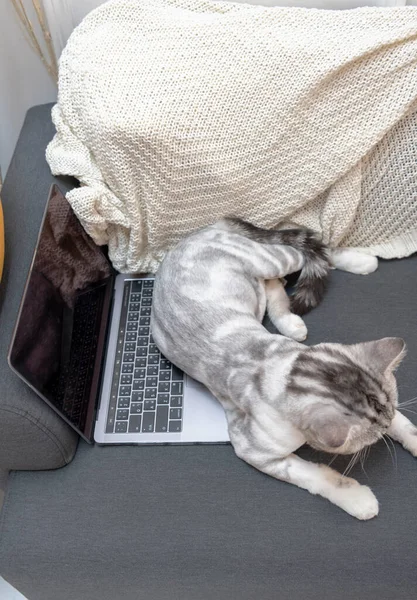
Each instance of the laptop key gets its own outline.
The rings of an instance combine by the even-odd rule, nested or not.
[[[139,324],[141,326],[149,326],[150,324],[150,317],[140,317]]]
[[[149,354],[159,354],[159,350],[155,344],[150,344],[149,347]]]
[[[139,357],[146,357],[147,355],[148,350],[147,347],[137,347],[136,350],[136,356]]]
[[[142,368],[146,367],[146,357],[139,357],[141,358],[136,358],[135,363],[135,367],[138,368],[138,367]]]
[[[120,397],[118,401],[118,407],[121,408],[128,408],[130,403],[130,398],[128,397]]]
[[[158,406],[156,414],[156,418],[155,429],[156,432],[166,432],[168,427],[168,406]]]
[[[143,281],[143,285],[145,288],[148,287],[153,287],[154,283],[154,280],[152,279],[147,279]]]
[[[170,390],[170,383],[168,382],[160,382],[158,386],[158,392],[163,393],[168,393]]]
[[[125,353],[123,357],[123,362],[127,363],[134,362],[135,358],[135,354],[133,353]]]
[[[137,391],[141,391],[144,390],[144,383],[145,383],[143,379],[142,380],[138,379],[134,379],[133,384],[133,390]]]
[[[133,373],[133,364],[129,363],[130,364],[123,364],[122,371],[122,373]]]
[[[147,377],[146,380],[146,387],[157,387],[158,382],[158,378],[156,377]]]
[[[131,397],[131,401],[134,402],[142,402],[143,398],[143,391],[133,391]]]
[[[182,397],[180,396],[173,396],[171,397],[170,406],[173,408],[178,407],[182,407]]]
[[[116,421],[115,432],[116,433],[127,433],[128,423],[127,421]]]
[[[114,417],[108,417],[106,427],[105,433],[113,433],[115,420]]]
[[[129,416],[129,410],[127,409],[119,409],[118,411],[117,409],[116,419],[121,421],[122,420],[127,420]]]
[[[168,394],[162,393],[164,394],[158,394],[157,399],[158,404],[167,405],[169,404],[169,394]]]
[[[137,346],[141,347],[148,346],[149,340],[148,342],[148,337],[139,337],[137,341]]]
[[[172,381],[183,381],[184,375],[184,373],[174,365],[172,367]]]
[[[113,433],[115,422],[115,406],[111,405],[110,404],[108,415],[105,432],[108,433]]]
[[[127,324],[127,328],[126,328],[128,332],[135,331],[137,331],[138,327],[138,322],[130,321]]]
[[[140,292],[142,289],[142,280],[135,280],[131,282],[131,290],[132,294],[135,293]]]
[[[143,415],[142,428],[142,432],[153,432],[154,430],[155,413],[153,412],[144,412]]]
[[[182,422],[178,420],[172,420],[170,421],[169,422],[169,432],[181,432],[182,428]]]
[[[177,419],[181,419],[182,415],[182,409],[180,408],[171,408],[170,411],[170,419],[176,420]]]
[[[130,416],[129,423],[129,433],[133,433],[140,432],[141,428],[141,422],[142,418],[141,415],[137,414],[133,414]]]
[[[128,315],[128,321],[137,321],[139,320],[139,316],[138,312],[129,312]]]
[[[130,311],[133,312],[139,312],[140,308],[140,304],[141,303],[137,302],[132,303],[131,301],[129,308]]]
[[[156,399],[157,395],[157,389],[155,388],[149,388],[145,390],[145,399]]]
[[[127,386],[121,386],[119,392],[120,396],[130,396],[131,394],[131,386],[129,385],[125,385]]]
[[[139,303],[141,299],[141,294],[139,293],[132,293],[130,297],[130,302],[133,303]]]
[[[155,410],[156,406],[156,401],[154,400],[145,399],[144,404],[144,410]]]
[[[147,327],[141,326],[143,327],[139,327],[139,335],[142,336],[148,336],[149,334],[149,327]]]
[[[147,367],[147,376],[157,376],[158,374],[158,370],[159,370],[157,365],[152,365]]]
[[[148,360],[148,365],[158,365],[159,363],[159,356],[155,354],[156,355],[149,355]]]
[[[171,394],[176,396],[181,395],[183,395],[183,383],[181,382],[172,382],[171,389]]]
[[[126,341],[129,342],[136,341],[137,337],[137,333],[136,331],[126,332]]]
[[[163,370],[167,370],[171,368],[172,364],[168,359],[164,358],[161,355],[160,365],[160,369]]]
[[[130,413],[133,414],[141,414],[142,412],[143,407],[142,403],[132,403],[130,407]]]
[[[150,318],[151,312],[151,308],[148,306],[142,306],[141,308],[140,315],[143,316],[149,316]]]
[[[124,347],[124,351],[127,352],[135,352],[136,347],[136,343],[134,342],[126,342]]]
[[[132,378],[133,378],[132,374],[122,374],[121,376],[120,383],[123,385],[130,385],[132,382]]]
[[[142,295],[143,299],[145,299],[147,297],[152,297],[153,293],[153,290],[149,288],[148,289],[144,289]]]
[[[138,368],[140,369],[135,369],[134,374],[134,378],[137,379],[141,379],[145,378],[146,372],[145,368]]]
[[[152,303],[152,298],[150,297],[144,297],[142,300],[142,306],[145,307],[151,307]],[[149,314],[150,316],[150,313]]]
[[[169,371],[161,371],[159,375],[159,380],[162,381],[170,381],[171,377],[171,372]]]

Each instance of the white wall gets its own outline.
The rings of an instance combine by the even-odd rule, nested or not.
[[[0,0],[0,166],[4,178],[27,110],[33,105],[54,101],[56,97],[56,88],[38,57],[32,50],[27,42],[10,0]],[[32,3],[25,0],[25,6],[30,7]],[[33,18],[32,23],[37,19]]]
[[[50,26],[50,30],[58,56],[64,47],[68,38],[72,31],[90,11],[107,1],[105,0],[43,0],[44,9]]]

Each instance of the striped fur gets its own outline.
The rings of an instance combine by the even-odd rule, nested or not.
[[[278,245],[287,245],[301,252],[304,258],[304,264],[295,287],[295,291],[291,299],[291,311],[298,315],[302,315],[314,308],[320,303],[324,295],[330,269],[330,265],[326,247],[317,238],[314,232],[303,228],[298,229],[270,230],[260,228],[237,218],[228,218],[224,220],[232,232],[237,232],[244,236],[261,244]]]
[[[302,312],[316,305],[322,297],[329,268],[326,249],[306,230],[266,231],[234,219],[227,219],[189,235],[167,254],[156,276],[151,323],[154,340],[164,355],[193,378],[203,383],[223,405],[228,421],[230,438],[237,456],[265,473],[324,497],[359,519],[370,519],[378,513],[378,502],[370,489],[326,466],[304,461],[293,453],[306,442],[316,449],[339,454],[351,454],[362,450],[388,433],[417,456],[417,430],[397,410],[397,391],[393,370],[404,355],[404,342],[396,337],[349,346],[338,344],[322,344],[310,348],[296,342],[305,339],[307,330],[300,316],[290,313],[290,304],[281,280],[291,273],[301,272],[292,307]],[[261,325],[266,309],[281,335],[271,334]],[[361,266],[360,253],[355,253],[354,263],[359,272],[370,270],[369,261]],[[349,256],[338,255],[338,260],[349,260]]]
[[[314,347],[299,355],[292,368],[288,381],[287,390],[290,395],[297,397],[304,396],[315,397],[318,401],[325,400],[332,403],[340,412],[343,417],[359,418],[364,424],[366,435],[373,438],[369,443],[376,441],[382,433],[386,432],[394,416],[395,410],[395,396],[388,386],[384,372],[375,371],[365,362],[359,365],[349,353],[349,347],[341,347],[337,348],[331,345],[323,345]],[[354,451],[350,445],[345,449],[349,453]],[[361,438],[360,445],[366,445]],[[368,356],[367,362],[372,365]]]

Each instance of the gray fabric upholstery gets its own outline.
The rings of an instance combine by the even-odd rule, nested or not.
[[[367,475],[357,466],[352,475],[372,486],[380,501],[381,513],[373,522],[358,522],[322,499],[261,474],[236,458],[230,446],[91,447],[82,442],[74,459],[67,467],[54,471],[12,473],[1,518],[0,531],[0,573],[31,600],[367,600],[413,600],[417,588],[416,551],[417,529],[417,461],[396,445],[398,464],[395,468],[384,444],[375,445],[365,466]],[[382,263],[378,272],[365,278],[332,271],[330,290],[322,305],[305,318],[310,329],[309,344],[324,341],[354,342],[390,335],[402,335],[408,342],[409,354],[398,372],[400,396],[404,400],[416,396],[415,359],[417,355],[417,314],[415,307],[417,292],[417,256],[405,260]],[[28,196],[30,186],[46,195],[50,179],[32,141],[32,149],[15,172],[13,186]],[[34,241],[35,220],[37,229],[40,217],[32,208],[28,217],[18,214],[29,206],[27,200],[14,213],[17,222],[8,226]],[[30,113],[28,126],[45,143],[39,132],[41,125],[50,133],[48,110],[40,108]],[[26,268],[29,251],[16,244],[9,258]],[[8,273],[8,286],[13,282],[15,302],[25,273]],[[317,460],[324,457],[302,448],[301,455]],[[34,398],[16,383],[20,398]],[[333,464],[342,470],[348,459],[339,459]],[[30,184],[17,181],[28,170]],[[13,319],[17,308],[8,304],[7,313]]]
[[[7,363],[7,353],[20,302],[50,187],[55,180],[63,190],[73,187],[74,182],[68,179],[56,179],[52,177],[44,157],[46,145],[53,135],[54,131],[50,116],[51,104],[29,109],[2,191],[5,223],[5,266],[3,278],[0,287],[0,469],[50,469],[65,465],[72,459],[77,443],[77,435],[11,371]]]
[[[303,600],[413,600],[417,588],[416,551],[417,529],[417,461],[396,444],[398,466],[394,466],[383,442],[373,447],[365,466],[366,474],[357,465],[352,475],[373,488],[380,501],[381,515],[369,522],[359,522],[321,498],[261,474],[236,458],[230,446],[94,447],[81,443],[72,464],[55,472],[16,472],[11,475],[0,535],[0,573],[31,600]],[[417,256],[405,260],[382,263],[377,273],[364,277],[332,271],[330,290],[322,305],[306,317],[310,330],[309,342],[332,341],[353,342],[391,335],[402,335],[408,342],[410,352],[397,373],[402,400],[416,396],[415,359],[417,352],[417,314],[414,301],[417,296]],[[318,461],[321,455],[303,448],[300,454]],[[347,458],[334,461],[337,469],[345,469]]]

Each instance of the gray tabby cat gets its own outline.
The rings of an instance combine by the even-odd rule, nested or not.
[[[378,514],[378,501],[370,489],[324,465],[304,461],[293,453],[306,442],[314,448],[332,453],[351,454],[375,442],[386,432],[417,457],[417,428],[397,410],[397,389],[393,371],[405,354],[405,343],[397,337],[353,345],[324,343],[309,348],[299,343],[308,333],[302,318],[289,310],[302,313],[317,305],[323,295],[331,261],[334,266],[358,273],[368,273],[377,267],[377,259],[349,250],[328,251],[308,231],[301,229],[274,231],[263,230],[235,219],[226,219],[188,236],[167,254],[156,276],[152,317],[152,335],[163,354],[192,377],[204,384],[222,404],[226,412],[231,442],[238,457],[265,473],[324,497],[359,519],[370,519]],[[286,275],[301,270],[291,305],[281,280]],[[265,310],[282,336],[269,333],[261,324]]]

